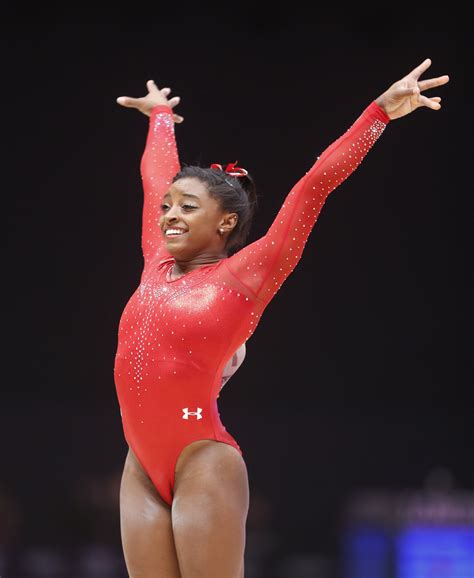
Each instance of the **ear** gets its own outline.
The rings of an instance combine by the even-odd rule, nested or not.
[[[224,215],[219,224],[219,230],[223,230],[224,233],[228,233],[231,232],[236,225],[238,221],[238,214],[236,213],[228,213]]]

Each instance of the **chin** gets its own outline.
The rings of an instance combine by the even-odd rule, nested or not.
[[[178,258],[180,255],[180,251],[177,251],[176,248],[171,246],[167,245],[167,250],[169,254],[175,258]]]
[[[173,243],[167,243],[167,250],[171,256],[178,260],[185,261],[190,260],[194,255],[188,251],[185,247],[178,247]]]

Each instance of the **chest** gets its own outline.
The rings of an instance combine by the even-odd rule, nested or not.
[[[220,269],[210,268],[194,271],[170,282],[169,283],[166,268],[160,267],[143,279],[126,308],[126,315],[129,323],[133,321],[137,327],[147,325],[154,330],[159,329],[162,334],[174,342],[210,339],[214,342],[229,337],[240,330],[254,315],[254,305],[250,299],[238,290]]]

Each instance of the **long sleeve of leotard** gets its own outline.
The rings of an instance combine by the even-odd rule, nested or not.
[[[169,255],[166,249],[164,237],[159,225],[159,220],[161,212],[161,206],[163,197],[180,168],[174,130],[174,121],[171,107],[164,105],[159,105],[153,108],[150,116],[148,133],[145,147],[142,157],[140,166],[144,195],[142,225],[142,248],[144,259],[144,272],[152,260]]]
[[[289,193],[267,233],[262,237],[239,251],[226,260],[226,264],[231,273],[237,278],[259,299],[265,303],[269,302],[298,263],[309,235],[319,215],[327,196],[355,170],[382,133],[390,119],[374,100],[363,112],[346,132],[328,147],[323,152],[311,168],[296,184]]]

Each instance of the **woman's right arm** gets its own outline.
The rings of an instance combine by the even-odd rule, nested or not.
[[[144,275],[151,262],[168,255],[159,222],[163,197],[180,168],[174,130],[174,122],[182,122],[182,117],[173,113],[173,107],[179,103],[179,97],[167,99],[170,89],[166,88],[159,90],[153,81],[148,81],[147,86],[149,93],[143,98],[120,97],[116,100],[121,105],[137,109],[144,114],[150,117],[147,139],[140,166],[144,195],[142,225],[142,248],[144,260]]]
[[[142,248],[144,259],[144,271],[153,260],[169,256],[165,246],[165,240],[159,222],[163,197],[169,188],[173,179],[180,167],[174,132],[174,124],[172,110],[168,105],[157,105],[151,112],[148,135],[145,148],[141,162],[141,174],[144,194],[142,226]]]

